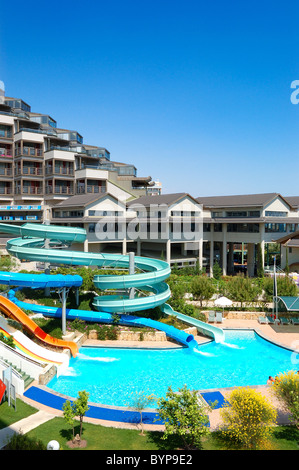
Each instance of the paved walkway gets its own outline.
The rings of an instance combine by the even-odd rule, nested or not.
[[[0,430],[0,449],[3,449],[12,436],[16,433],[20,433],[25,434],[36,427],[46,422],[54,417],[54,415],[40,409],[38,412],[13,424],[8,427],[4,428]]]
[[[277,325],[261,325],[255,320],[249,320],[225,319],[220,327],[228,329],[238,328],[254,329],[264,337],[281,345],[299,351],[299,326]],[[7,428],[0,430],[0,449],[6,445],[8,439],[15,433],[21,432],[25,433],[57,416],[62,416],[62,412],[45,406],[22,396],[23,401],[40,410],[29,417],[15,423]],[[111,346],[152,347],[179,347],[181,346],[168,342],[164,343],[146,342],[129,343],[129,342],[88,341],[86,344],[96,344],[107,347]],[[282,408],[279,402],[275,399],[271,393],[271,387],[267,385],[255,388],[270,400],[277,410],[278,416],[277,424],[289,424],[288,415]],[[84,421],[104,426],[131,429],[136,429],[139,425],[106,421],[85,417]],[[211,411],[209,416],[211,430],[215,430],[219,426],[220,420],[220,409]],[[162,430],[164,426],[154,425],[143,425],[146,430]],[[220,390],[224,397],[228,397],[231,390],[227,389]],[[201,343],[206,341],[207,339],[199,335],[196,340]]]

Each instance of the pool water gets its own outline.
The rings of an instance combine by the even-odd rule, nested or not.
[[[200,346],[196,352],[188,348],[159,350],[155,349],[127,349],[82,347],[77,357],[70,360],[69,368],[64,374],[51,380],[48,385],[50,389],[73,398],[77,397],[79,391],[86,390],[90,395],[88,401],[107,405],[126,406],[132,404],[134,394],[142,390],[146,395],[153,394],[157,397],[165,396],[169,385],[176,391],[186,384],[189,389],[206,390],[237,386],[260,385],[265,385],[269,376],[273,376],[289,370],[297,370],[293,352],[279,347],[263,339],[252,330],[225,330],[225,344],[216,344],[214,341]],[[151,407],[155,407],[155,403],[151,403]]]

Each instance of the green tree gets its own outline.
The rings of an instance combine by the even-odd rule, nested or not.
[[[292,371],[288,371],[290,372],[280,374],[276,379],[272,386],[272,390],[275,396],[282,402],[284,406],[290,413],[290,419],[295,426],[299,429],[299,374]]]
[[[191,291],[195,298],[199,299],[200,301],[201,307],[204,300],[208,300],[212,297],[215,292],[215,288],[212,282],[208,277],[204,276],[197,276],[192,280],[191,287]]]
[[[74,409],[69,400],[67,400],[63,405],[62,410],[63,408],[63,416],[67,424],[71,426],[72,428],[73,441],[74,441],[75,435],[74,436],[75,418],[75,413]]]
[[[222,270],[218,262],[215,262],[213,266],[213,275],[214,279],[219,280],[221,279],[222,275]]]
[[[75,416],[79,416],[80,424],[80,431],[79,435],[81,440],[82,433],[83,421],[85,413],[87,412],[89,408],[87,404],[88,403],[89,393],[85,391],[79,391],[78,393],[78,397],[73,403],[73,405]]]
[[[242,275],[238,275],[230,278],[227,283],[227,288],[228,294],[232,300],[237,301],[241,303],[241,308],[243,308],[243,304],[249,302],[253,302],[261,291],[261,289],[258,285],[254,283],[252,279],[249,278]]]
[[[85,414],[89,408],[87,405],[89,396],[89,393],[85,391],[79,391],[77,399],[73,401],[73,405],[68,399],[64,404],[63,407],[63,415],[67,423],[72,427],[73,433],[73,441],[75,437],[74,435],[75,418],[79,416],[80,424],[80,434],[79,432],[80,441],[82,436],[83,420]]]
[[[288,276],[277,276],[277,292],[278,296],[297,296],[298,292],[297,286],[292,279]],[[265,277],[263,280],[262,286],[264,294],[265,301],[271,302],[273,298],[274,282],[273,278]]]
[[[160,419],[164,421],[165,425],[165,430],[162,439],[166,439],[172,435],[180,436],[185,449],[201,448],[201,440],[202,436],[209,434],[210,431],[208,426],[209,420],[207,412],[208,408],[201,404],[198,398],[197,391],[188,390],[186,385],[176,393],[169,386],[165,398],[163,397],[158,399],[158,412]]]
[[[144,434],[143,419],[143,413],[142,413],[145,408],[149,407],[149,405],[155,401],[155,396],[152,394],[146,395],[145,391],[136,391],[133,396],[131,403],[127,405],[129,408],[134,410],[138,412],[140,416],[140,420],[141,432],[142,436]]]
[[[240,387],[231,392],[228,401],[220,411],[220,414],[223,421],[221,428],[222,435],[227,438],[247,449],[266,449],[269,444],[269,438],[272,432],[276,419],[277,414],[275,409],[269,401],[261,394],[253,389],[245,387]]]

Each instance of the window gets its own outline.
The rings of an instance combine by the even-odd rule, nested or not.
[[[265,211],[265,216],[276,217],[287,217],[288,213],[287,212],[277,211]]]

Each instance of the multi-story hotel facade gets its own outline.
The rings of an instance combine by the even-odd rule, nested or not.
[[[241,268],[251,276],[255,275],[258,263],[265,267],[271,263],[270,248],[292,236],[299,228],[299,198],[283,196],[277,193],[206,197],[194,197],[187,193],[162,194],[162,183],[153,181],[150,176],[142,177],[137,176],[137,168],[132,164],[112,161],[107,148],[85,144],[79,132],[58,127],[56,121],[49,115],[31,111],[31,106],[21,99],[5,97],[3,91],[0,95],[0,220],[5,223],[20,224],[28,222],[50,223],[81,227],[86,229],[87,237],[85,243],[76,249],[95,252],[113,252],[123,254],[133,251],[138,255],[157,257],[163,256],[171,265],[181,266],[198,264],[213,276],[213,265],[217,261],[225,274],[232,274]],[[0,245],[5,246],[7,235],[0,233]]]

